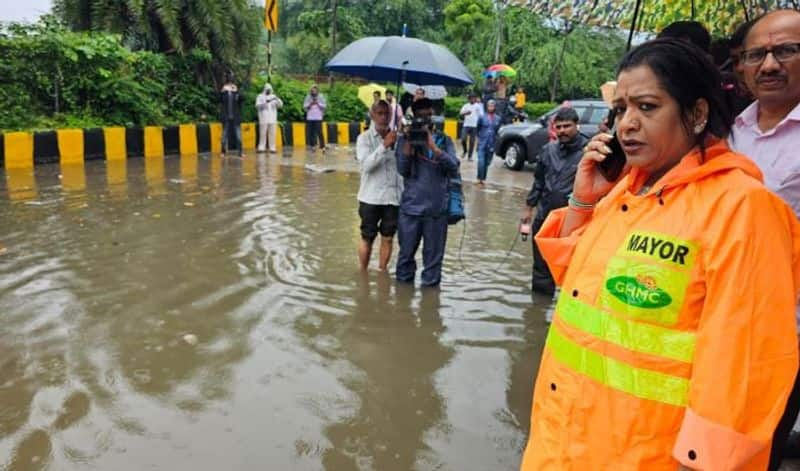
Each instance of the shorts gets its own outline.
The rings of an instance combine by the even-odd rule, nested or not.
[[[393,237],[397,231],[399,212],[399,207],[392,205],[375,205],[362,202],[359,201],[359,208],[358,210],[361,221],[360,229],[362,238],[370,242],[374,240],[379,232],[384,237]]]
[[[468,136],[477,137],[477,127],[462,127],[462,140],[467,140]]]

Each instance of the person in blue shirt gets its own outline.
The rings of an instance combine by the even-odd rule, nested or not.
[[[479,117],[477,126],[478,138],[478,154],[477,177],[479,185],[483,186],[487,177],[488,169],[491,163],[494,153],[497,132],[501,124],[501,119],[496,113],[496,104],[494,100],[488,100],[486,107],[486,112]]]
[[[449,193],[448,186],[451,178],[457,178],[460,163],[452,140],[441,132],[434,130],[431,120],[433,113],[433,105],[430,99],[422,98],[412,104],[414,118],[428,121],[425,128],[426,138],[413,146],[408,132],[397,141],[396,158],[398,172],[404,179],[404,186],[399,209],[398,234],[399,251],[396,272],[397,281],[413,283],[417,267],[415,257],[421,240],[423,244],[423,270],[421,276],[421,286],[438,286],[441,280],[441,271],[447,237]]]

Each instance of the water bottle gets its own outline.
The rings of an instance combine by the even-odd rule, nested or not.
[[[522,241],[527,241],[528,236],[530,235],[531,229],[531,223],[523,221],[520,221],[519,230],[521,237]]]

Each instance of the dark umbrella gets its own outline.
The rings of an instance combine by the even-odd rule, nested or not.
[[[326,65],[329,70],[343,74],[362,77],[372,81],[399,82],[407,81],[421,85],[435,85],[456,86],[471,85],[473,81],[464,64],[445,47],[413,38],[397,36],[388,36],[384,37],[366,37],[351,43],[334,56]]]

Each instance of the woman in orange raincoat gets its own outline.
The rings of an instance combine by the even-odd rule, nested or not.
[[[627,54],[620,65],[614,99],[616,133],[628,161],[624,176],[613,184],[602,176],[597,166],[609,153],[610,135],[598,135],[589,143],[578,169],[569,207],[552,212],[535,239],[562,289],[541,361],[533,400],[531,432],[522,463],[523,471],[562,470],[766,470],[771,438],[792,386],[798,360],[794,313],[800,277],[800,228],[791,210],[763,187],[759,170],[747,157],[729,151],[724,140],[731,122],[719,95],[719,74],[700,49],[682,41],[661,39],[645,43]]]

